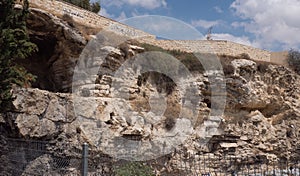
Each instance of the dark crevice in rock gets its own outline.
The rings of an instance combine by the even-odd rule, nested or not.
[[[51,58],[55,51],[55,46],[57,42],[57,39],[53,36],[31,36],[31,41],[37,45],[39,49],[39,51],[31,56],[30,55],[30,59],[24,59],[17,61],[22,65],[31,73],[36,76],[36,81],[32,83],[32,87],[37,88],[43,89],[44,90],[55,91],[55,83],[53,82],[53,78],[51,72],[51,66],[48,62],[50,58]]]
[[[17,62],[24,66],[28,71],[37,77],[36,81],[32,83],[32,87],[50,91],[53,92],[71,92],[73,72],[78,58],[86,43],[85,38],[79,33],[78,29],[69,26],[59,19],[47,13],[40,10],[31,9],[31,13],[27,21],[28,31],[30,36],[30,40],[37,45],[39,50],[27,59],[18,60]]]

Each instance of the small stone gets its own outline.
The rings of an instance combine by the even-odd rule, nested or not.
[[[249,116],[251,121],[254,122],[262,122],[265,118],[263,115],[260,111],[257,110],[252,112],[247,116]]]
[[[241,136],[240,139],[240,140],[247,141],[248,139],[248,137],[244,135],[245,136]]]
[[[236,143],[220,143],[220,146],[223,148],[234,148],[238,147],[238,144]]]

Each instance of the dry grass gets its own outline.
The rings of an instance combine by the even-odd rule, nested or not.
[[[178,50],[167,50],[157,46],[149,44],[143,43],[137,43],[136,45],[140,46],[144,48],[145,48],[146,53],[148,51],[156,51],[164,53],[169,54],[176,58],[180,61],[186,66],[189,71],[194,72],[203,73],[204,71],[204,69],[201,63],[197,57],[197,56],[192,53],[190,53]]]

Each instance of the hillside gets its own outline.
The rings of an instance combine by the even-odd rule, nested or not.
[[[1,158],[0,175],[80,175],[80,157],[79,152],[83,143],[89,144],[89,172],[93,175],[114,175],[115,166],[124,165],[125,160],[142,160],[158,175],[192,175],[216,172],[221,175],[228,175],[234,172],[245,176],[247,171],[255,174],[257,166],[266,173],[269,165],[276,171],[299,173],[300,149],[300,83],[298,75],[285,66],[272,63],[270,52],[225,41],[158,41],[150,34],[143,38],[134,35],[146,35],[143,31],[136,30],[133,37],[107,27],[107,19],[92,25],[86,25],[72,16],[58,14],[58,8],[52,13],[45,9],[44,1],[32,0],[31,14],[27,22],[31,41],[37,44],[39,52],[24,61],[18,61],[38,77],[32,88],[17,88],[13,90],[16,97],[14,103],[15,109],[11,112],[0,114],[0,154]],[[26,148],[31,141],[40,141],[43,149],[31,151]],[[204,46],[213,46],[215,53],[204,52]],[[124,29],[135,30],[121,24],[119,29]],[[62,2],[48,1],[53,4]],[[65,162],[59,163],[57,158]],[[85,11],[78,12],[87,15]],[[113,26],[119,25],[116,21]]]

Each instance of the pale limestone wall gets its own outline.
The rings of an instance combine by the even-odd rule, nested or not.
[[[279,65],[287,66],[289,65],[288,62],[288,58],[287,60],[288,55],[288,51],[285,51],[281,52],[272,52],[271,55],[271,62]]]
[[[108,18],[104,17],[92,12],[86,10],[65,2],[54,0],[29,0],[30,6],[33,7],[37,7],[57,16],[61,16],[65,14],[72,16],[75,22],[88,26],[93,27],[105,29],[132,38],[149,38],[153,39],[156,37],[148,33],[133,28],[123,24],[117,22]]]
[[[29,0],[31,7],[37,7],[53,14],[60,16],[67,14],[71,15],[75,21],[81,24],[88,26],[106,29],[113,32],[130,37],[131,38],[140,39],[140,41],[151,44],[157,45],[165,49],[173,49],[180,50],[188,52],[197,52],[208,53],[223,54],[228,55],[235,56],[239,55],[243,53],[247,53],[251,59],[262,61],[270,62],[271,52],[259,49],[248,46],[227,41],[213,40],[182,41],[166,40],[155,40],[155,36],[145,32],[133,28],[110,19],[91,12],[86,10],[67,3],[61,1],[51,0]]]
[[[228,41],[216,40],[196,40],[192,41],[190,40],[186,41],[166,40],[143,40],[144,42],[155,45],[159,46],[165,49],[181,50],[183,51],[197,53],[195,52],[208,53],[213,53],[221,55],[222,54],[233,56],[236,56],[241,54],[246,53],[250,56],[250,58],[254,60],[270,62],[270,58],[271,54],[269,51],[263,50],[249,46],[244,45]]]

